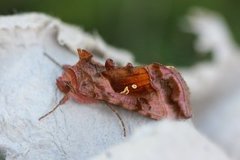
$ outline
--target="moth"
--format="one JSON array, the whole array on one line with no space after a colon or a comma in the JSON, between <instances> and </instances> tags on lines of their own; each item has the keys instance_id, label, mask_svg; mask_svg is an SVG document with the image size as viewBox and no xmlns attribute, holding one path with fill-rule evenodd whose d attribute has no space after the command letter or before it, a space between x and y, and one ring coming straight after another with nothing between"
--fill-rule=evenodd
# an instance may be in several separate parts
<instances>
[{"instance_id":1,"label":"moth","mask_svg":"<svg viewBox=\"0 0 240 160\"><path fill-rule=\"evenodd\" d=\"M67 100L72 99L79 103L97 103L101 101L114 105L122 107L130 111L137 112L142 115L157 120L165 118L184 119L191 118L192 113L189 101L189 90L186 83L178 71L173 66L166 66L158 63L154 63L149 65L134 67L130 62L125 66L116 66L112 59L107 59L104 66L92 59L93 55L89 52L82 49L77 49L80 60L75 65L64 65L62 75L55 81L58 88L64 95L64 96L53 110L40 118L41 119L45 117L56 109L60 105L64 104Z\"/></svg>"}]
</instances>

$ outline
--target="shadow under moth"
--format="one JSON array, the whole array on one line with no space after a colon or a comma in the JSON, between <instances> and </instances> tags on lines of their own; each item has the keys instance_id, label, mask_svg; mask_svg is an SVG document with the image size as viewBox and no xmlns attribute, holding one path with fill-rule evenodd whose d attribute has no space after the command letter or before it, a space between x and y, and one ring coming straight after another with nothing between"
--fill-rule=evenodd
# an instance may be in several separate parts
<instances>
[{"instance_id":1,"label":"shadow under moth","mask_svg":"<svg viewBox=\"0 0 240 160\"><path fill-rule=\"evenodd\" d=\"M124 108L128 110L137 112L142 115L157 120L165 118L182 119L186 119L191 118L192 114L189 99L189 90L184 80L178 71L173 66L166 66L158 63L154 63L149 65L135 67L130 63L123 67L117 66L114 63L113 59L106 59L105 66L93 60L92 54L85 50L78 49L78 53L80 60L74 65L63 65L63 74L55 81L60 91L64 93L64 96L53 110L38 119L42 119L51 113L59 106L65 103L70 98L79 103L96 103L100 101L104 101L108 104L116 105Z\"/></svg>"}]
</instances>

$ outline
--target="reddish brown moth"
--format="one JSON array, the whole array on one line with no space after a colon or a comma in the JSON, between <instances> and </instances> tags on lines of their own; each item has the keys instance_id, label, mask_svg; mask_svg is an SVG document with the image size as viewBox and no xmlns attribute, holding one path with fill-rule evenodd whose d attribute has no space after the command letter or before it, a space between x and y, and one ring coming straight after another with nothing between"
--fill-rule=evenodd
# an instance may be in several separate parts
<instances>
[{"instance_id":1,"label":"reddish brown moth","mask_svg":"<svg viewBox=\"0 0 240 160\"><path fill-rule=\"evenodd\" d=\"M78 54L80 59L74 66L66 65L63 68L64 70L62 75L55 81L60 91L64 93L64 96L56 107L50 112L39 119L41 119L45 117L60 105L65 103L70 98L71 98L80 103L95 103L101 101L122 107L128 110L137 112L144 116L145 116L158 120L164 118L189 119L192 116L191 109L189 102L189 91L185 82L179 72L173 67L165 66L161 64L155 63L148 65L135 67L130 63L123 67L115 66L113 60L109 59L106 60L105 65L100 64L92 59L92 54L85 50L78 49Z\"/></svg>"}]
</instances>

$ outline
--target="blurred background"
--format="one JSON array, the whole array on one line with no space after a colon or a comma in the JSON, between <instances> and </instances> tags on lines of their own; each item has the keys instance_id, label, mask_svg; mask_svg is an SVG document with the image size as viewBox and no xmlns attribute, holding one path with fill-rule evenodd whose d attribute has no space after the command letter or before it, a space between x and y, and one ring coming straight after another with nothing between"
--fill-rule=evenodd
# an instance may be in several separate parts
<instances>
[{"instance_id":1,"label":"blurred background","mask_svg":"<svg viewBox=\"0 0 240 160\"><path fill-rule=\"evenodd\" d=\"M234 0L203 0L199 1L193 0L171 0L167 1L159 0L150 0L146 1L142 0L73 0L69 1L65 0L60 1L56 0L49 1L45 0L0 0L0 14L4 15L34 11L47 13L53 16L60 17L63 21L81 26L87 31L94 34L96 32L101 35L106 42L117 47L124 48L131 51L135 56L137 61L141 63L145 63L160 62L164 64L182 66L189 66L194 64L199 61L208 61L211 57L211 53L203 54L198 54L193 48L193 43L196 35L184 32L181 26L184 21L184 16L195 6L207 8L222 14L225 19L230 26L231 31L233 31L235 40L240 41L240 23L238 15L240 14L239 5L240 5L240 1Z\"/></svg>"}]
</instances>

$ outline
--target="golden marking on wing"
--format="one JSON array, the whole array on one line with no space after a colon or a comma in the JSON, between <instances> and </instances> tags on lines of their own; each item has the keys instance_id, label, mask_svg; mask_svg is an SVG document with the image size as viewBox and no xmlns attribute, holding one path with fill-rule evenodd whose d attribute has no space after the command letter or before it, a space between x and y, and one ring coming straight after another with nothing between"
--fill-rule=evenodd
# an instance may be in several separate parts
<instances>
[{"instance_id":1,"label":"golden marking on wing","mask_svg":"<svg viewBox=\"0 0 240 160\"><path fill-rule=\"evenodd\" d=\"M132 84L131 86L133 89L137 89L138 86L136 84Z\"/></svg>"},{"instance_id":2,"label":"golden marking on wing","mask_svg":"<svg viewBox=\"0 0 240 160\"><path fill-rule=\"evenodd\" d=\"M129 91L128 86L126 86L123 91L120 92L120 94L127 94L125 95L129 94Z\"/></svg>"}]
</instances>

